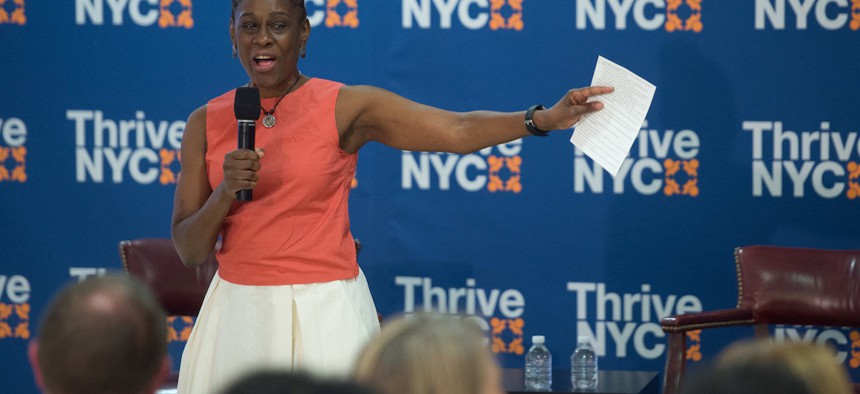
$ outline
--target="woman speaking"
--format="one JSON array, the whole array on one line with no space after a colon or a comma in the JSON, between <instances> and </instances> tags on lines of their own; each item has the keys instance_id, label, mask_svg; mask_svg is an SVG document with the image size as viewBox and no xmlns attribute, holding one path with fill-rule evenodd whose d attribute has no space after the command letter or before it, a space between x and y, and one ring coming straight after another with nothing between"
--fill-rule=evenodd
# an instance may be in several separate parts
<instances>
[{"instance_id":1,"label":"woman speaking","mask_svg":"<svg viewBox=\"0 0 860 394\"><path fill-rule=\"evenodd\" d=\"M172 239L185 265L193 267L204 261L221 238L217 256L221 268L211 284L180 364L179 393L213 392L252 369L267 367L308 370L319 373L346 375L364 342L379 330L377 315L365 278L359 268L348 216L348 199L359 149L372 140L400 150L466 153L531 135L545 135L550 130L570 128L582 115L602 108L602 104L587 98L613 91L607 86L571 90L550 108L534 105L526 111L508 113L488 111L451 112L416 103L385 90L368 86L351 86L302 74L297 64L304 56L311 30L303 0L233 0L229 31L235 53L250 79L249 86L260 89L260 118L256 124L256 149L236 149L237 122L233 110L235 88L190 113L181 147L181 173L176 190L172 222ZM253 189L253 202L236 201L236 192L245 189Z\"/></svg>"}]
</instances>

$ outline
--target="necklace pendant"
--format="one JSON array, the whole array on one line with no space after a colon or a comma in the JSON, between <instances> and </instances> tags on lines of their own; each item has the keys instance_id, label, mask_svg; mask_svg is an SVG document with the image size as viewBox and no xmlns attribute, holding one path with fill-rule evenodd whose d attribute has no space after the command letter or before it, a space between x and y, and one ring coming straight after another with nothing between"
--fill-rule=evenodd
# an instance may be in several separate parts
<instances>
[{"instance_id":1,"label":"necklace pendant","mask_svg":"<svg viewBox=\"0 0 860 394\"><path fill-rule=\"evenodd\" d=\"M263 119L262 124L267 128L271 128L275 125L276 121L275 117L271 114L266 114L264 118Z\"/></svg>"}]
</instances>

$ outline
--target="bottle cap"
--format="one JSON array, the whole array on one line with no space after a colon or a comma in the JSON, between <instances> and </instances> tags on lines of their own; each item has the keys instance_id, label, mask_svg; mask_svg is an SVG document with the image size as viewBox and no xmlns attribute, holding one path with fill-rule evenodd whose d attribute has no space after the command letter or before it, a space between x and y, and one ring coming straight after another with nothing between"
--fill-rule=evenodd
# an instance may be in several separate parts
<instances>
[{"instance_id":1,"label":"bottle cap","mask_svg":"<svg viewBox=\"0 0 860 394\"><path fill-rule=\"evenodd\" d=\"M579 336L578 339L578 343L589 342L590 338L589 336Z\"/></svg>"},{"instance_id":2,"label":"bottle cap","mask_svg":"<svg viewBox=\"0 0 860 394\"><path fill-rule=\"evenodd\" d=\"M533 337L532 335L532 340L533 344L544 343L545 341L545 336L541 335L534 335Z\"/></svg>"}]
</instances>

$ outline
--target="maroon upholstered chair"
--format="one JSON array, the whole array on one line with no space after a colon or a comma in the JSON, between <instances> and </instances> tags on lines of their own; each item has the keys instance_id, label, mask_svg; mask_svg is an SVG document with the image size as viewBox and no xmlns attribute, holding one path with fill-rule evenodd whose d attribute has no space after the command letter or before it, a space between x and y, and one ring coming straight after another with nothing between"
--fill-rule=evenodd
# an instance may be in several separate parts
<instances>
[{"instance_id":1,"label":"maroon upholstered chair","mask_svg":"<svg viewBox=\"0 0 860 394\"><path fill-rule=\"evenodd\" d=\"M669 335L666 364L664 375L664 394L679 394L685 370L687 332L697 330L731 326L752 325L757 337L769 337L768 325L775 324L850 327L860 327L860 250L832 250L755 245L735 248L738 288L737 308L665 317L661 321L662 330ZM860 388L855 384L855 393Z\"/></svg>"},{"instance_id":2,"label":"maroon upholstered chair","mask_svg":"<svg viewBox=\"0 0 860 394\"><path fill-rule=\"evenodd\" d=\"M142 280L152 291L170 319L184 319L189 325L198 314L211 281L218 268L218 263L213 254L200 266L192 269L184 266L174 247L171 239L165 238L143 238L145 239L127 240L119 242L119 252L124 270L130 275ZM161 389L175 389L178 379L178 371L172 371ZM171 332L170 339L185 340L190 330L190 324L182 333Z\"/></svg>"},{"instance_id":3,"label":"maroon upholstered chair","mask_svg":"<svg viewBox=\"0 0 860 394\"><path fill-rule=\"evenodd\" d=\"M192 269L183 265L177 253L171 240L166 238L148 238L120 242L120 255L123 266L126 272L140 279L150 287L168 315L191 316L196 316L201 306L209 285L218 268L218 264L213 254L199 267Z\"/></svg>"}]
</instances>

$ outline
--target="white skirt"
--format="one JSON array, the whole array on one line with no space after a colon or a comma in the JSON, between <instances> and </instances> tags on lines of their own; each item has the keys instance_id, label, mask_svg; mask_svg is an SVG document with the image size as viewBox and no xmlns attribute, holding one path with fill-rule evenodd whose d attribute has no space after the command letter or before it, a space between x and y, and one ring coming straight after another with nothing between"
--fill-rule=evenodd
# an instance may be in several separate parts
<instances>
[{"instance_id":1,"label":"white skirt","mask_svg":"<svg viewBox=\"0 0 860 394\"><path fill-rule=\"evenodd\" d=\"M271 286L249 286L230 283L215 275L206 295L197 320L182 355L178 385L178 394L216 393L249 372L264 368L308 371L313 374L340 377L348 375L359 352L369 338L379 331L379 324L376 310L363 271L356 278L316 284Z\"/></svg>"}]
</instances>

